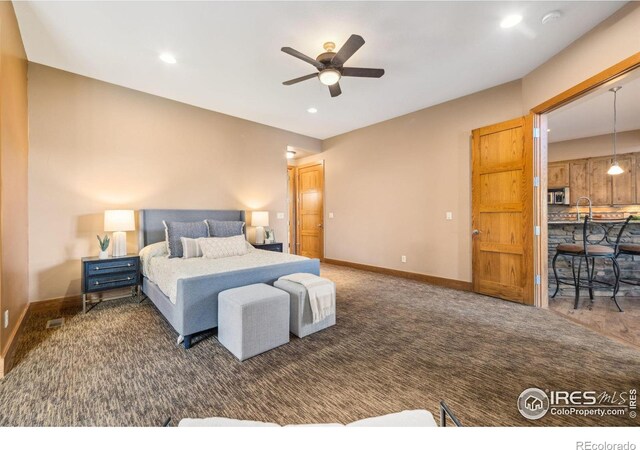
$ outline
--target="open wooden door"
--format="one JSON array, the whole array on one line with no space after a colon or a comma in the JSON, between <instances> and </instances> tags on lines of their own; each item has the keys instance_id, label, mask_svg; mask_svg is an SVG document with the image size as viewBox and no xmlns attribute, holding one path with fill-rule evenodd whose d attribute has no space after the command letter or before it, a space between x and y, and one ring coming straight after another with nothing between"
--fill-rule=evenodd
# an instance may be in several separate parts
<instances>
[{"instance_id":1,"label":"open wooden door","mask_svg":"<svg viewBox=\"0 0 640 450\"><path fill-rule=\"evenodd\" d=\"M297 182L296 184L298 200L296 210L297 221L296 219L297 232L296 241L298 248L297 254L311 258L323 259L323 210L324 166L323 162L318 162L297 167Z\"/></svg>"},{"instance_id":2,"label":"open wooden door","mask_svg":"<svg viewBox=\"0 0 640 450\"><path fill-rule=\"evenodd\" d=\"M475 292L525 304L534 304L534 281L535 271L534 258L533 147L533 115L473 130L472 161L473 287Z\"/></svg>"}]
</instances>

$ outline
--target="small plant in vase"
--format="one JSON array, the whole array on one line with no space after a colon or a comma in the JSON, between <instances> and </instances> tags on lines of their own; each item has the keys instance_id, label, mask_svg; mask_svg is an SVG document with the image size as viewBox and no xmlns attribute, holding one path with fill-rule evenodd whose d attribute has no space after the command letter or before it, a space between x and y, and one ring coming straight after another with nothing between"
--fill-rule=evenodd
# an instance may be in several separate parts
<instances>
[{"instance_id":1,"label":"small plant in vase","mask_svg":"<svg viewBox=\"0 0 640 450\"><path fill-rule=\"evenodd\" d=\"M98 234L97 236L97 240L98 238L100 248L101 250L99 254L99 259L104 259L108 258L108 254L107 250L109 246L110 242L110 238L106 234L102 239Z\"/></svg>"}]
</instances>

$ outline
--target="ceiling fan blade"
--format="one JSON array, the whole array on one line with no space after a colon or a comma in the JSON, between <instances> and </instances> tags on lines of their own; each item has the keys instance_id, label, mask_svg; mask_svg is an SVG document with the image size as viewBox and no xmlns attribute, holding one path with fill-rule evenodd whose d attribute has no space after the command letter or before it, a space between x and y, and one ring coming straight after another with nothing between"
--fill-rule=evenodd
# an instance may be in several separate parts
<instances>
[{"instance_id":1,"label":"ceiling fan blade","mask_svg":"<svg viewBox=\"0 0 640 450\"><path fill-rule=\"evenodd\" d=\"M321 63L314 59L309 57L294 49L289 47L281 47L281 51L295 57L315 66L317 68L321 70L325 68L324 64Z\"/></svg>"},{"instance_id":2,"label":"ceiling fan blade","mask_svg":"<svg viewBox=\"0 0 640 450\"><path fill-rule=\"evenodd\" d=\"M341 95L342 92L340 86L338 82L335 83L335 84L328 86L331 94L331 97L336 97L340 95Z\"/></svg>"},{"instance_id":3,"label":"ceiling fan blade","mask_svg":"<svg viewBox=\"0 0 640 450\"><path fill-rule=\"evenodd\" d=\"M306 75L298 78L293 79L283 82L283 85L287 85L287 86L295 84L312 78L317 78L318 74L317 73L313 73L313 74Z\"/></svg>"},{"instance_id":4,"label":"ceiling fan blade","mask_svg":"<svg viewBox=\"0 0 640 450\"><path fill-rule=\"evenodd\" d=\"M358 77L362 77L379 78L383 76L385 72L384 69L360 68L348 68L344 67L346 68L342 68L342 76Z\"/></svg>"},{"instance_id":5,"label":"ceiling fan blade","mask_svg":"<svg viewBox=\"0 0 640 450\"><path fill-rule=\"evenodd\" d=\"M351 35L347 41L338 52L332 59L331 63L335 66L342 66L365 42L361 36L353 34L355 35Z\"/></svg>"}]
</instances>

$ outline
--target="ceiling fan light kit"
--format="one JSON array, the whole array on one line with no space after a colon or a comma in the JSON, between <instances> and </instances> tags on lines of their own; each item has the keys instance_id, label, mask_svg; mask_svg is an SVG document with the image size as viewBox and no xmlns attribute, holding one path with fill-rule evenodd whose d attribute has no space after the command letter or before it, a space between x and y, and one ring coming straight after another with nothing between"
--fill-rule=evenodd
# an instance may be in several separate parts
<instances>
[{"instance_id":1,"label":"ceiling fan light kit","mask_svg":"<svg viewBox=\"0 0 640 450\"><path fill-rule=\"evenodd\" d=\"M338 70L334 69L324 69L317 75L321 83L327 86L333 85L339 81L342 75Z\"/></svg>"},{"instance_id":2,"label":"ceiling fan light kit","mask_svg":"<svg viewBox=\"0 0 640 450\"><path fill-rule=\"evenodd\" d=\"M319 73L314 73L283 82L284 85L289 86L312 78L317 77L321 83L329 87L329 90L332 97L338 97L341 93L341 89L339 83L340 79L345 76L354 77L381 78L385 73L383 69L360 68L343 67L344 63L365 43L364 39L358 35L352 35L337 53L334 52L335 47L335 43L327 41L324 45L325 52L318 55L316 59L311 58L292 48L288 47L281 48L281 51L304 61L316 67Z\"/></svg>"}]
</instances>

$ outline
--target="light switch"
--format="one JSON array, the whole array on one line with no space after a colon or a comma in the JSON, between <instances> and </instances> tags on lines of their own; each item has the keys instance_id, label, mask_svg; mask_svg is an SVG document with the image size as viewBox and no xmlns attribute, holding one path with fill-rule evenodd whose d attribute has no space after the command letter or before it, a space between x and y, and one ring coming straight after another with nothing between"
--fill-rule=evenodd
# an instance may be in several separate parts
<instances>
[{"instance_id":1,"label":"light switch","mask_svg":"<svg viewBox=\"0 0 640 450\"><path fill-rule=\"evenodd\" d=\"M334 213L330 212L329 214L329 218L332 219L334 218Z\"/></svg>"},{"instance_id":2,"label":"light switch","mask_svg":"<svg viewBox=\"0 0 640 450\"><path fill-rule=\"evenodd\" d=\"M452 220L453 217L452 212L446 212L446 220Z\"/></svg>"},{"instance_id":3,"label":"light switch","mask_svg":"<svg viewBox=\"0 0 640 450\"><path fill-rule=\"evenodd\" d=\"M285 216L283 212L278 212L277 215L277 219L284 219Z\"/></svg>"}]
</instances>

